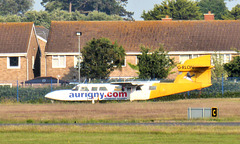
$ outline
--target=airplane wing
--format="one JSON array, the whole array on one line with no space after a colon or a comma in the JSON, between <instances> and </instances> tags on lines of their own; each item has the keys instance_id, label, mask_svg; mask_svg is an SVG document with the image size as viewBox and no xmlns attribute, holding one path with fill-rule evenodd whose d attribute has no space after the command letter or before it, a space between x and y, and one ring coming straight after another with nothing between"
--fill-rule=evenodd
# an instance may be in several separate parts
<instances>
[{"instance_id":1,"label":"airplane wing","mask_svg":"<svg viewBox=\"0 0 240 144\"><path fill-rule=\"evenodd\" d=\"M111 82L111 84L116 85L121 85L123 87L128 87L131 86L129 87L136 86L140 86L144 85L144 83L136 82Z\"/></svg>"},{"instance_id":2,"label":"airplane wing","mask_svg":"<svg viewBox=\"0 0 240 144\"><path fill-rule=\"evenodd\" d=\"M124 87L129 86L134 87L139 86L143 86L145 84L159 83L161 81L157 81L153 80L155 81L138 81L124 82L113 82L110 84L116 85L120 85Z\"/></svg>"}]
</instances>

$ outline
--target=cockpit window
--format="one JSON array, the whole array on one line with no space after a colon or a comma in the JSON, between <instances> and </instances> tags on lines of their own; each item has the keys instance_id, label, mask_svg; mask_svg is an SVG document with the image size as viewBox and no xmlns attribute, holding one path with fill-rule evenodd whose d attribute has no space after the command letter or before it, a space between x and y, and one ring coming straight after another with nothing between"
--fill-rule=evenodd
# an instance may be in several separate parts
<instances>
[{"instance_id":1,"label":"cockpit window","mask_svg":"<svg viewBox=\"0 0 240 144\"><path fill-rule=\"evenodd\" d=\"M76 86L71 89L74 91L78 91L79 90L79 86Z\"/></svg>"},{"instance_id":2,"label":"cockpit window","mask_svg":"<svg viewBox=\"0 0 240 144\"><path fill-rule=\"evenodd\" d=\"M80 91L88 91L90 90L86 87L82 87L81 86Z\"/></svg>"},{"instance_id":3,"label":"cockpit window","mask_svg":"<svg viewBox=\"0 0 240 144\"><path fill-rule=\"evenodd\" d=\"M97 91L98 87L92 87L92 91Z\"/></svg>"},{"instance_id":4,"label":"cockpit window","mask_svg":"<svg viewBox=\"0 0 240 144\"><path fill-rule=\"evenodd\" d=\"M101 87L100 86L99 91L107 91L107 88L105 87Z\"/></svg>"}]
</instances>

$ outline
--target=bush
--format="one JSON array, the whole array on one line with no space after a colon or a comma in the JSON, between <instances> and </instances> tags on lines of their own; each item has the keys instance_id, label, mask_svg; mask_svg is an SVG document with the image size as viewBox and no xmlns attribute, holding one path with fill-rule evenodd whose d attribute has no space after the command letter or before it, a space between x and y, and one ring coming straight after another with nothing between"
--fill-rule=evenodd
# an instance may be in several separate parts
<instances>
[{"instance_id":1,"label":"bush","mask_svg":"<svg viewBox=\"0 0 240 144\"><path fill-rule=\"evenodd\" d=\"M48 103L52 102L50 100L45 98L44 96L48 93L51 92L51 87L38 88L28 87L30 88L25 88L19 87L18 91L19 97L19 102L26 103ZM17 100L17 87L12 87L0 86L0 102L2 103L10 100L16 102ZM70 85L68 86L53 87L52 91L56 90L63 89L70 89L74 86Z\"/></svg>"}]
</instances>

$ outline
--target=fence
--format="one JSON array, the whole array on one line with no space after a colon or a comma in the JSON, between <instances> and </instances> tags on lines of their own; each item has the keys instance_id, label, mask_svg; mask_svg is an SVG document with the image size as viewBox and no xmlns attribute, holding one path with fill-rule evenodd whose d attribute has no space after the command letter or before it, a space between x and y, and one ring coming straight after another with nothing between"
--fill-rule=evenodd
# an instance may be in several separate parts
<instances>
[{"instance_id":1,"label":"fence","mask_svg":"<svg viewBox=\"0 0 240 144\"><path fill-rule=\"evenodd\" d=\"M43 96L52 91L62 89L70 89L75 86L73 84L59 86L52 84L45 85L41 85L41 87L36 87L30 86L26 87L19 82L17 81L0 81L0 102L9 101L13 101L27 103L47 103L51 102ZM155 101L159 101L157 100L165 101L181 99L203 98L222 98L229 97L233 98L240 97L240 78L220 78L212 80L212 86L203 89L199 91L200 90L191 91L183 93L173 95L159 98L152 100ZM94 80L96 81L91 81L92 83L97 82L95 83L100 83L116 81L123 81L121 80L113 80L109 81L103 80ZM165 81L169 82L169 80L161 80L162 82Z\"/></svg>"}]
</instances>

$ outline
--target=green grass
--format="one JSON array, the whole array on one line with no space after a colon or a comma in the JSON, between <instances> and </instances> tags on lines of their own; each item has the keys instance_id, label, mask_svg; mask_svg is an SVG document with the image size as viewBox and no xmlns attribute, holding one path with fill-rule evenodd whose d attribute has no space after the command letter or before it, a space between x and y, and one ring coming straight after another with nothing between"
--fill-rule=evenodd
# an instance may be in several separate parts
<instances>
[{"instance_id":1,"label":"green grass","mask_svg":"<svg viewBox=\"0 0 240 144\"><path fill-rule=\"evenodd\" d=\"M240 140L239 133L240 135L240 127L216 126L103 126L99 125L93 126L77 126L72 125L68 126L0 126L0 143L3 144L45 144L66 144L93 143L120 144L124 143L141 144L151 144L155 143L170 144L182 143L187 144L207 144L205 143L217 144L221 143L228 144L238 144Z\"/></svg>"},{"instance_id":2,"label":"green grass","mask_svg":"<svg viewBox=\"0 0 240 144\"><path fill-rule=\"evenodd\" d=\"M231 135L229 134L223 134L219 135L215 134L176 134L154 133L141 133L143 132L133 133L124 132L116 133L79 133L73 132L55 133L57 132L50 133L46 133L40 132L36 133L24 132L8 132L6 133L1 133L0 138L1 144L33 144L31 143L38 144L64 144L87 143L104 143L108 144L113 143L117 144L128 143L140 143L144 144L148 143L151 144L155 143L172 144L182 143L187 144L204 144L209 143L214 144L225 143L225 144L229 143L230 144L239 143L240 139L238 134Z\"/></svg>"}]
</instances>

